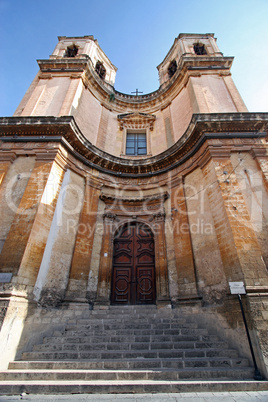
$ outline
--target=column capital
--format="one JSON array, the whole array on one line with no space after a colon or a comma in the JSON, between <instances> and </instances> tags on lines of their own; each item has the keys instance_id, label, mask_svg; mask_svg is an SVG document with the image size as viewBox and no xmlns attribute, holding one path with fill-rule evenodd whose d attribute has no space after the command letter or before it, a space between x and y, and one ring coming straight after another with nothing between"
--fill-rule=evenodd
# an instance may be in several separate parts
<instances>
[{"instance_id":1,"label":"column capital","mask_svg":"<svg viewBox=\"0 0 268 402\"><path fill-rule=\"evenodd\" d=\"M159 212L155 214L151 214L153 215L149 218L149 220L151 223L154 219L157 222L164 222L166 217L166 213L163 211Z\"/></svg>"},{"instance_id":2,"label":"column capital","mask_svg":"<svg viewBox=\"0 0 268 402\"><path fill-rule=\"evenodd\" d=\"M107 212L106 211L103 215L103 218L104 222L108 223L108 222L110 223L116 221L120 220L119 219L116 214L111 213Z\"/></svg>"},{"instance_id":3,"label":"column capital","mask_svg":"<svg viewBox=\"0 0 268 402\"><path fill-rule=\"evenodd\" d=\"M14 152L6 152L1 154L0 163L7 162L11 162L12 164L16 158L16 153Z\"/></svg>"},{"instance_id":4,"label":"column capital","mask_svg":"<svg viewBox=\"0 0 268 402\"><path fill-rule=\"evenodd\" d=\"M230 148L221 147L217 147L209 146L198 162L198 166L202 169L211 159L221 160L230 158L231 152Z\"/></svg>"},{"instance_id":5,"label":"column capital","mask_svg":"<svg viewBox=\"0 0 268 402\"><path fill-rule=\"evenodd\" d=\"M250 153L253 158L254 159L258 157L267 158L268 160L267 149L263 147L259 148L253 148L250 152Z\"/></svg>"}]
</instances>

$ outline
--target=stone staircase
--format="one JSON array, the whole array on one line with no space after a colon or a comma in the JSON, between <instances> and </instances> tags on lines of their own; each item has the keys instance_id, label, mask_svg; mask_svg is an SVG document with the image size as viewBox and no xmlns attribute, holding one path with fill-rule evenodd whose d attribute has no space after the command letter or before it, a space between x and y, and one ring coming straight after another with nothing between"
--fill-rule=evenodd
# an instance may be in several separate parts
<instances>
[{"instance_id":1,"label":"stone staircase","mask_svg":"<svg viewBox=\"0 0 268 402\"><path fill-rule=\"evenodd\" d=\"M111 306L109 310L97 309L85 312L82 318L67 323L64 331L55 331L53 336L44 338L42 344L35 345L32 351L23 353L20 361L10 362L8 370L0 372L0 394L14 394L23 392L36 393L124 393L167 392L247 390L260 390L267 389L267 382L257 382L253 380L254 372L247 359L240 357L236 350L229 348L227 343L221 340L215 335L211 335L205 327L200 328L196 323L193 315L183 315L179 311L166 308L158 309L154 306L131 306L121 307Z\"/></svg>"}]
</instances>

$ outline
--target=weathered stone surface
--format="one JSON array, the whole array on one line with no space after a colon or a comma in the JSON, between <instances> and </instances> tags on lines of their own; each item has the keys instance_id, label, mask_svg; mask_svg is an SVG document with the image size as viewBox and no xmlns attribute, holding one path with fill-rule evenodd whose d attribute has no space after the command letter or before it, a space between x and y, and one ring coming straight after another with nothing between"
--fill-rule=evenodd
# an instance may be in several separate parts
<instances>
[{"instance_id":1,"label":"weathered stone surface","mask_svg":"<svg viewBox=\"0 0 268 402\"><path fill-rule=\"evenodd\" d=\"M84 181L82 177L70 171L66 171L57 203L47 242L35 287L34 294L37 301L44 306L56 306L63 298L66 290L75 242L76 234L80 212L82 207L84 194ZM75 231L69 229L70 221L76 227Z\"/></svg>"},{"instance_id":2,"label":"weathered stone surface","mask_svg":"<svg viewBox=\"0 0 268 402\"><path fill-rule=\"evenodd\" d=\"M244 281L247 293L243 301L257 362L263 375L267 376L268 273L267 268L268 254L268 160L267 145L268 113L248 113L230 75L232 57L224 57L218 48L213 34L182 34L175 40L170 52L158 67L161 86L157 91L140 96L123 94L113 88L116 70L92 36L77 38L60 37L58 45L48 60L38 60L40 70L13 117L0 119L0 230L0 273L12 274L11 282L0 282L3 352L5 363L14 358L20 359L22 352L45 358L93 359L91 369L111 369L114 359L119 358L117 369L169 368L181 368L182 355L189 370L179 374L179 380L191 378L191 369L197 370L196 378L207 378L213 365L223 374L231 365L243 377L245 360L237 361L232 349L224 356L217 336L235 346L241 356L251 359L237 297L230 295L228 281ZM124 306L110 310L112 282L115 264L122 272L127 266L131 247L141 251L131 273L139 268L144 273L149 250L155 275L156 303L159 312L175 308L196 318L186 326L180 321L157 321L158 314L128 306L129 322L124 321ZM122 259L115 262L116 234L129 223L144 226L150 230L152 249L141 248L140 241L128 243L123 239ZM146 135L146 155L126 155L127 133ZM50 352L48 341L32 352L33 345L41 345L43 337L56 340ZM201 322L212 331L210 335L195 331ZM204 46L205 54L196 54L197 42ZM134 274L130 281L133 289L140 280ZM143 277L142 285L144 293L149 281ZM122 359L132 359L131 367ZM62 337L64 327L68 336ZM70 55L70 49L78 51Z\"/></svg>"}]
</instances>

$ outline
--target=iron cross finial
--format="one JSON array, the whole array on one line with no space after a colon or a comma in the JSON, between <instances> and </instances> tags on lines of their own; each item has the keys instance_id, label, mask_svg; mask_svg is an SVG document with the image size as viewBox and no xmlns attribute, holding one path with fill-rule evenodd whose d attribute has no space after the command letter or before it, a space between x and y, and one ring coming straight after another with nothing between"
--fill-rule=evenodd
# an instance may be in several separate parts
<instances>
[{"instance_id":1,"label":"iron cross finial","mask_svg":"<svg viewBox=\"0 0 268 402\"><path fill-rule=\"evenodd\" d=\"M130 93L136 94L134 95L138 96L140 94L144 93L140 91L137 90L139 89L136 89L136 91Z\"/></svg>"}]
</instances>

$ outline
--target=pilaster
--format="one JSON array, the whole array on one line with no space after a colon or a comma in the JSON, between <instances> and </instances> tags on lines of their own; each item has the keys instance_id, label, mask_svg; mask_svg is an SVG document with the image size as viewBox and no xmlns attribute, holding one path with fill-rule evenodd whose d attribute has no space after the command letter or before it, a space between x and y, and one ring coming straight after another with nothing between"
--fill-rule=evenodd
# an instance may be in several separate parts
<instances>
[{"instance_id":1,"label":"pilaster","mask_svg":"<svg viewBox=\"0 0 268 402\"><path fill-rule=\"evenodd\" d=\"M51 225L56 206L65 171L64 167L59 162L57 156L55 160L52 164L42 196L31 231L20 266L18 273L17 282L23 284L29 285L33 287L36 281L38 273L42 260Z\"/></svg>"},{"instance_id":2,"label":"pilaster","mask_svg":"<svg viewBox=\"0 0 268 402\"><path fill-rule=\"evenodd\" d=\"M79 218L82 207L84 195L84 178L68 169L65 173L52 222L37 279L34 290L35 299L43 306L57 306L64 298L65 292L67 287L73 252L75 244L76 234ZM71 227L76 229L71 231Z\"/></svg>"},{"instance_id":3,"label":"pilaster","mask_svg":"<svg viewBox=\"0 0 268 402\"><path fill-rule=\"evenodd\" d=\"M228 281L234 281L244 279L247 286L261 285L266 283L267 279L267 274L261 253L260 247L250 221L250 217L236 177L235 171L228 157L218 159L214 158L203 167L203 171L213 215L217 237L221 252L226 274Z\"/></svg>"},{"instance_id":4,"label":"pilaster","mask_svg":"<svg viewBox=\"0 0 268 402\"><path fill-rule=\"evenodd\" d=\"M34 89L23 110L21 111L20 116L31 116L34 112L35 108L36 108L41 97L45 89L47 81L47 79L41 79L36 83L36 87Z\"/></svg>"},{"instance_id":5,"label":"pilaster","mask_svg":"<svg viewBox=\"0 0 268 402\"><path fill-rule=\"evenodd\" d=\"M224 267L216 235L214 216L210 206L209 197L207 193L207 188L201 169L197 168L185 177L184 191L187 210L187 217L189 221L189 226L193 256L197 285L198 295L202 297L203 303L216 304L223 302L228 290L228 285L224 271Z\"/></svg>"},{"instance_id":6,"label":"pilaster","mask_svg":"<svg viewBox=\"0 0 268 402\"><path fill-rule=\"evenodd\" d=\"M172 222L174 242L174 246L178 279L178 301L186 299L193 299L197 297L197 288L195 268L190 229L187 207L185 199L184 186L183 179L181 178L174 181L173 186L174 186L171 190L171 202Z\"/></svg>"},{"instance_id":7,"label":"pilaster","mask_svg":"<svg viewBox=\"0 0 268 402\"><path fill-rule=\"evenodd\" d=\"M155 258L156 282L156 293L157 297L156 301L158 305L164 304L164 305L170 302L169 285L168 275L167 256L166 244L165 231L165 219L166 215L164 210L157 213L152 216L154 235L155 233L155 251L156 249Z\"/></svg>"},{"instance_id":8,"label":"pilaster","mask_svg":"<svg viewBox=\"0 0 268 402\"><path fill-rule=\"evenodd\" d=\"M52 164L52 161L43 160L41 155L41 160L37 157L35 164L32 171L29 175L30 176L26 187L17 209L11 226L4 244L0 258L0 262L3 272L9 272L16 276L32 229L32 227L36 216L37 210L49 176Z\"/></svg>"},{"instance_id":9,"label":"pilaster","mask_svg":"<svg viewBox=\"0 0 268 402\"><path fill-rule=\"evenodd\" d=\"M245 104L236 87L230 74L226 76L222 76L222 77L235 106L237 110L237 112L248 112L248 110Z\"/></svg>"},{"instance_id":10,"label":"pilaster","mask_svg":"<svg viewBox=\"0 0 268 402\"><path fill-rule=\"evenodd\" d=\"M255 159L258 166L262 173L264 181L264 186L265 184L266 191L268 191L268 152L266 148L254 148L251 152L253 159Z\"/></svg>"},{"instance_id":11,"label":"pilaster","mask_svg":"<svg viewBox=\"0 0 268 402\"><path fill-rule=\"evenodd\" d=\"M66 116L71 114L72 110L72 106L77 107L74 103L76 99L76 95L78 91L78 88L79 84L82 85L82 83L81 79L76 77L74 78L70 77L70 84L66 94L59 113L59 116ZM78 104L78 100L77 98L77 102Z\"/></svg>"},{"instance_id":12,"label":"pilaster","mask_svg":"<svg viewBox=\"0 0 268 402\"><path fill-rule=\"evenodd\" d=\"M114 222L116 218L116 214L104 212L103 217L103 222L104 226L102 244L100 256L100 264L98 284L96 305L97 304L109 305L110 301L111 280L113 244L112 243L113 234L114 230Z\"/></svg>"},{"instance_id":13,"label":"pilaster","mask_svg":"<svg viewBox=\"0 0 268 402\"><path fill-rule=\"evenodd\" d=\"M94 237L97 227L98 202L99 202L100 189L96 187L90 178L88 178L86 184L84 201L77 229L77 233L75 246L70 273L68 287L65 298L65 300L72 301L81 300L85 301L86 299L87 285L89 274L91 267L91 262Z\"/></svg>"},{"instance_id":14,"label":"pilaster","mask_svg":"<svg viewBox=\"0 0 268 402\"><path fill-rule=\"evenodd\" d=\"M13 152L8 152L7 154L1 155L0 166L0 187L8 170L10 166L14 161L16 158L16 154ZM1 188L0 190L1 192Z\"/></svg>"}]
</instances>

